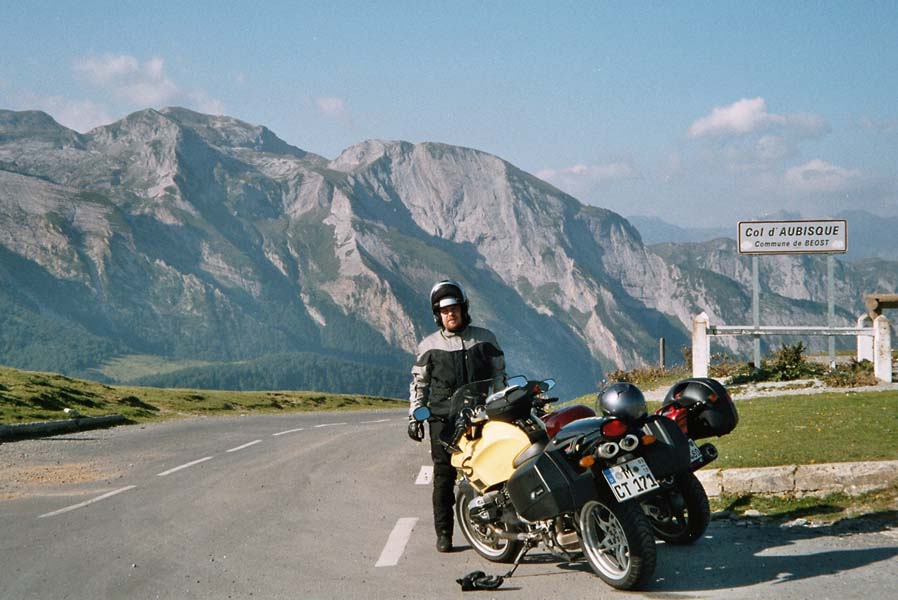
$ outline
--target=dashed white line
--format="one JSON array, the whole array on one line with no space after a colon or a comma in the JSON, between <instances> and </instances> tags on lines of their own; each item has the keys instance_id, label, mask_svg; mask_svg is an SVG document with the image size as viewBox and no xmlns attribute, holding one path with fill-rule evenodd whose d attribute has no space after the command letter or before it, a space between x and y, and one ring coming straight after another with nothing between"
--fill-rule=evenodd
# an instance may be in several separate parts
<instances>
[{"instance_id":1,"label":"dashed white line","mask_svg":"<svg viewBox=\"0 0 898 600\"><path fill-rule=\"evenodd\" d=\"M302 431L305 429L303 428L297 428L284 431L283 431L272 434L273 437L275 437L291 433Z\"/></svg>"},{"instance_id":2,"label":"dashed white line","mask_svg":"<svg viewBox=\"0 0 898 600\"><path fill-rule=\"evenodd\" d=\"M418 518L400 518L395 525L381 554L374 567L380 567L395 566L398 562L404 552L407 543Z\"/></svg>"},{"instance_id":3,"label":"dashed white line","mask_svg":"<svg viewBox=\"0 0 898 600\"><path fill-rule=\"evenodd\" d=\"M427 485L432 482L433 474L433 466L426 466L422 466L415 482L416 485Z\"/></svg>"},{"instance_id":4,"label":"dashed white line","mask_svg":"<svg viewBox=\"0 0 898 600\"><path fill-rule=\"evenodd\" d=\"M60 509L40 515L36 518L42 518L54 516L74 510L91 504L118 494L127 491L136 487L135 485L132 485L114 490L107 493L86 501Z\"/></svg>"},{"instance_id":5,"label":"dashed white line","mask_svg":"<svg viewBox=\"0 0 898 600\"><path fill-rule=\"evenodd\" d=\"M162 472L156 475L162 477L181 470L212 459L212 456L208 456L203 458L195 460L173 468Z\"/></svg>"},{"instance_id":6,"label":"dashed white line","mask_svg":"<svg viewBox=\"0 0 898 600\"><path fill-rule=\"evenodd\" d=\"M261 442L263 440L259 439L253 441L234 448L232 448L226 451L228 453L235 452L252 446Z\"/></svg>"},{"instance_id":7,"label":"dashed white line","mask_svg":"<svg viewBox=\"0 0 898 600\"><path fill-rule=\"evenodd\" d=\"M345 425L348 423L344 422L339 422L341 423L325 423L313 426L316 428L320 428L324 427L341 425Z\"/></svg>"}]
</instances>

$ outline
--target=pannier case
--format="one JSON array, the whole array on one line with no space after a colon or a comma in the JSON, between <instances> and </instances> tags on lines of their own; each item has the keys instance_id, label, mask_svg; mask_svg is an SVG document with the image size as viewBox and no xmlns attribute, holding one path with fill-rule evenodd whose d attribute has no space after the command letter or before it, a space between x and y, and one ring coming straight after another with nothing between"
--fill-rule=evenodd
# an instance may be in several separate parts
<instances>
[{"instance_id":1,"label":"pannier case","mask_svg":"<svg viewBox=\"0 0 898 600\"><path fill-rule=\"evenodd\" d=\"M656 438L656 442L641 447L641 453L656 478L664 478L679 472L688 471L691 463L688 441L686 436L674 421L666 417L651 415L642 429L643 433L652 435Z\"/></svg>"},{"instance_id":2,"label":"pannier case","mask_svg":"<svg viewBox=\"0 0 898 600\"><path fill-rule=\"evenodd\" d=\"M689 436L695 439L726 435L738 425L738 414L734 403L729 393L721 383L711 378L689 378L674 384L667 393L660 412L672 406L686 408Z\"/></svg>"},{"instance_id":3,"label":"pannier case","mask_svg":"<svg viewBox=\"0 0 898 600\"><path fill-rule=\"evenodd\" d=\"M560 449L544 452L520 466L508 480L507 489L512 503L520 516L529 521L548 519L579 508L595 496L595 480L589 471L579 474L567 463Z\"/></svg>"}]
</instances>

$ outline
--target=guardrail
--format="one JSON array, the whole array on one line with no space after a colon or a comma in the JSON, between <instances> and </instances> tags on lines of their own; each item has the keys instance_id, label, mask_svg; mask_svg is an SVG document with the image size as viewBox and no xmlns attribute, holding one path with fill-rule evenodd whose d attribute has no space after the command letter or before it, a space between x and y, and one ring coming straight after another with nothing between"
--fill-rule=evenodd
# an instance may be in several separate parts
<instances>
[{"instance_id":1,"label":"guardrail","mask_svg":"<svg viewBox=\"0 0 898 600\"><path fill-rule=\"evenodd\" d=\"M857 361L868 360L874 364L874 375L879 381L892 382L891 338L889 322L882 314L873 319L871 327L863 326L871 318L865 314L860 316L856 327L786 326L710 325L708 315L703 312L693 318L692 349L693 377L708 377L710 358L710 336L739 335L805 335L832 336L857 336Z\"/></svg>"}]
</instances>

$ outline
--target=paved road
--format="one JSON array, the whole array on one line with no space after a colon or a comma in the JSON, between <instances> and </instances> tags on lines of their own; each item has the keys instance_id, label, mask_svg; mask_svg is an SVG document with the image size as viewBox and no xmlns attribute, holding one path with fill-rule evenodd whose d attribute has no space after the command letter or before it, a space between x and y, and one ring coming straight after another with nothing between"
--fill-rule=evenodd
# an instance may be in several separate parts
<instances>
[{"instance_id":1,"label":"paved road","mask_svg":"<svg viewBox=\"0 0 898 600\"><path fill-rule=\"evenodd\" d=\"M429 504L430 486L420 483L422 466L429 463L425 448L406 439L404 411L277 415L193 420L91 432L0 445L0 469L20 473L21 483L1 490L15 498L0 501L0 599L59 598L441 598L464 597L454 579L474 569L500 574L508 567L486 563L469 548L445 555L435 553ZM713 522L705 539L689 549L660 546L656 579L644 595L654 598L873 598L892 586L898 563L898 531L881 522L854 522L835 528L789 528ZM476 597L519 598L633 598L608 588L582 564L569 564L536 552L499 591ZM81 473L76 479L100 479L53 485L29 486L27 466Z\"/></svg>"}]
</instances>

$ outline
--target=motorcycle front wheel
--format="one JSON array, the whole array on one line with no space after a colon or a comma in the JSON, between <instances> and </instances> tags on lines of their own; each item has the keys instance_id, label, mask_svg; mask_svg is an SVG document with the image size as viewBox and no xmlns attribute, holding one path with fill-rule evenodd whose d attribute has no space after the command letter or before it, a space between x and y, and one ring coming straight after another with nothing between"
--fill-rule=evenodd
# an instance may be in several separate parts
<instances>
[{"instance_id":1,"label":"motorcycle front wheel","mask_svg":"<svg viewBox=\"0 0 898 600\"><path fill-rule=\"evenodd\" d=\"M498 537L488 526L472 521L467 505L475 498L476 492L468 486L458 488L456 493L455 516L463 535L478 554L492 562L509 563L514 561L522 546L522 542ZM499 521L496 525L505 530L505 524Z\"/></svg>"},{"instance_id":2,"label":"motorcycle front wheel","mask_svg":"<svg viewBox=\"0 0 898 600\"><path fill-rule=\"evenodd\" d=\"M579 523L582 549L592 569L601 579L614 588L624 590L637 589L646 583L654 572L656 560L655 540L649 523L638 504L633 502L617 503L613 500L600 499L587 502L579 514Z\"/></svg>"},{"instance_id":3,"label":"motorcycle front wheel","mask_svg":"<svg viewBox=\"0 0 898 600\"><path fill-rule=\"evenodd\" d=\"M677 476L673 489L654 501L665 503L666 507L659 512L651 509L648 516L657 538L673 545L684 545L693 543L703 535L710 521L710 510L709 503L705 490L695 475L690 472Z\"/></svg>"}]
</instances>

